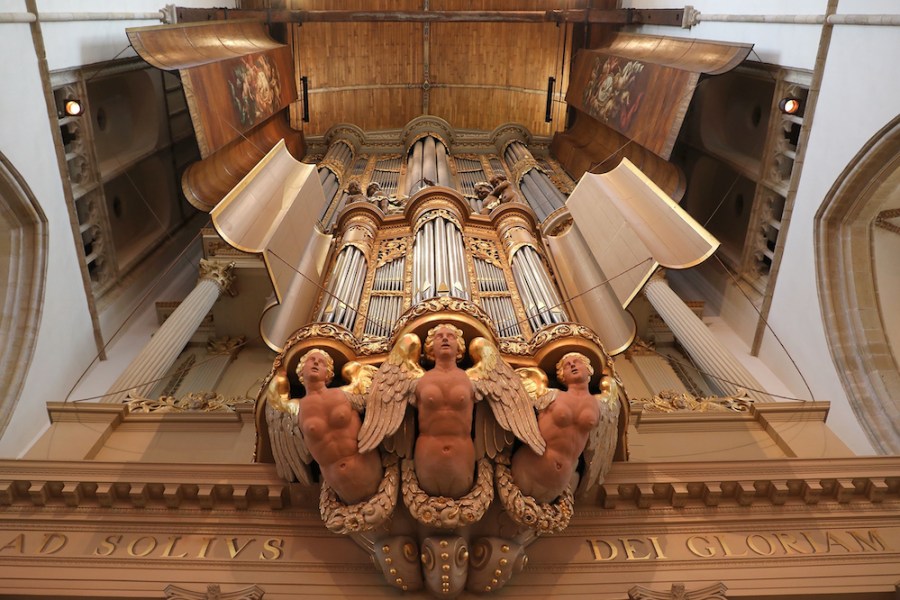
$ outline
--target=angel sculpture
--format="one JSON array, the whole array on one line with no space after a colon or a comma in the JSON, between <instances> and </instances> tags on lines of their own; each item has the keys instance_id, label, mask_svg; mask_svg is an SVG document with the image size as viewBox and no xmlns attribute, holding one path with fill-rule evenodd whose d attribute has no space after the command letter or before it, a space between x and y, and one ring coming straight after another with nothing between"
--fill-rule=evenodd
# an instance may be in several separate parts
<instances>
[{"instance_id":1,"label":"angel sculpture","mask_svg":"<svg viewBox=\"0 0 900 600\"><path fill-rule=\"evenodd\" d=\"M362 423L359 413L363 407L362 396L357 393L365 389L364 379L372 375L370 368L353 362L345 366L344 373L352 378L351 384L340 389L327 387L334 375L333 361L327 353L315 348L301 357L296 371L307 393L300 399L291 399L288 379L284 371L276 372L267 390L267 416L273 449L279 469L286 468L302 483L312 483L308 465L313 459L318 463L323 477L342 501L348 504L355 504L372 496L378 491L383 475L382 461L378 452L361 452L357 443L357 436ZM289 478L290 473L279 473Z\"/></svg>"},{"instance_id":2,"label":"angel sculpture","mask_svg":"<svg viewBox=\"0 0 900 600\"><path fill-rule=\"evenodd\" d=\"M521 376L526 379L526 386L534 399L540 432L546 442L546 450L542 455L525 446L513 453L511 467L512 479L522 492L539 502L551 503L571 485L580 457L584 453L585 467L580 488L586 489L601 483L609 468L616 448L619 407L617 386L612 378L604 378L604 393L594 397L587 388L593 372L589 359L581 353L572 352L563 356L557 364L557 379L566 386L566 390L548 389L546 375L537 369L519 369Z\"/></svg>"},{"instance_id":3,"label":"angel sculpture","mask_svg":"<svg viewBox=\"0 0 900 600\"><path fill-rule=\"evenodd\" d=\"M420 488L432 496L461 498L472 488L475 475L476 445L471 436L475 403L487 399L496 423L526 443L537 456L544 451L544 445L530 400L515 372L501 359L495 347L482 338L476 338L471 349L476 365L466 372L456 364L463 357L466 347L462 331L445 322L429 330L424 345L426 356L436 365L425 373L418 367L419 341L413 333L403 336L374 378L359 439L361 452L372 449L398 431L405 422L409 429L407 406L415 406L418 429L414 450L416 474ZM505 435L492 434L493 446Z\"/></svg>"}]
</instances>

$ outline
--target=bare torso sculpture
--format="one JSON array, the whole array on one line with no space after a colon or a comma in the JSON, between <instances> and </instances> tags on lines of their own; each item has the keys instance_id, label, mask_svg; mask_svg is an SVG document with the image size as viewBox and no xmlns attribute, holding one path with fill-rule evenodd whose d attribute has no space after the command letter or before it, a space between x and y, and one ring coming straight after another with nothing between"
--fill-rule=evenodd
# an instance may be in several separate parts
<instances>
[{"instance_id":1,"label":"bare torso sculpture","mask_svg":"<svg viewBox=\"0 0 900 600\"><path fill-rule=\"evenodd\" d=\"M579 457L585 449L590 434L598 424L601 416L597 398L589 392L588 385L593 372L588 359L579 353L569 353L560 360L557 366L558 379L567 387L566 391L557 392L554 400L538 412L538 426L547 446L543 455L538 455L527 447L523 447L514 454L512 461L512 478L523 492L541 502L552 502L568 487L578 465Z\"/></svg>"},{"instance_id":2,"label":"bare torso sculpture","mask_svg":"<svg viewBox=\"0 0 900 600\"><path fill-rule=\"evenodd\" d=\"M471 434L474 403L473 386L465 371L456 364L466 350L461 331L450 325L441 325L429 331L425 344L426 356L436 361L434 368L426 372L417 383L415 395L418 413L419 434L415 444L416 472L422 489L434 496L460 497L471 489L474 479L475 449Z\"/></svg>"},{"instance_id":3,"label":"bare torso sculpture","mask_svg":"<svg viewBox=\"0 0 900 600\"><path fill-rule=\"evenodd\" d=\"M307 394L300 400L298 423L312 458L318 463L324 478L343 501L349 504L358 502L373 495L377 490L383 474L381 461L378 451L359 453L357 438L362 422L359 414L344 391L325 387L333 378L333 360L322 350L311 350L302 357L298 366L298 374Z\"/></svg>"}]
</instances>

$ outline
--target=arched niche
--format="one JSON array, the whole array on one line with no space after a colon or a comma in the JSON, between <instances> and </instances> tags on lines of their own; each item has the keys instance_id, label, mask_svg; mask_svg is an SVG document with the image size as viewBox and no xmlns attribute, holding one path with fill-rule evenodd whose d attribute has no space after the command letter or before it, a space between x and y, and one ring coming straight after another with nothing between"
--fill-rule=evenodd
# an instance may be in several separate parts
<instances>
[{"instance_id":1,"label":"arched niche","mask_svg":"<svg viewBox=\"0 0 900 600\"><path fill-rule=\"evenodd\" d=\"M900 249L900 219L887 220L889 225L893 222L895 230L877 225L891 209L900 209L900 117L897 117L869 140L836 180L816 215L816 238L817 282L830 351L853 409L874 448L882 454L900 454L900 372L897 367L900 356L900 320L894 316L900 291L900 264L895 253L891 256L890 245Z\"/></svg>"},{"instance_id":2,"label":"arched niche","mask_svg":"<svg viewBox=\"0 0 900 600\"><path fill-rule=\"evenodd\" d=\"M3 292L0 313L0 436L5 430L18 403L33 353L39 326L46 274L48 241L46 217L26 182L4 155L0 152L0 288Z\"/></svg>"}]
</instances>

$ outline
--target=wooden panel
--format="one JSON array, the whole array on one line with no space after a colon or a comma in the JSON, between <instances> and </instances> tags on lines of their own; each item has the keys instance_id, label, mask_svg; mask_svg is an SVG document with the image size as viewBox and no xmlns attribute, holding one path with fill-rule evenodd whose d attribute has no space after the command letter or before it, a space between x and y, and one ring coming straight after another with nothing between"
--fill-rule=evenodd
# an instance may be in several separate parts
<instances>
[{"instance_id":1,"label":"wooden panel","mask_svg":"<svg viewBox=\"0 0 900 600\"><path fill-rule=\"evenodd\" d=\"M310 123L304 124L304 132L311 135L323 135L330 126L339 123L352 123L365 130L399 129L406 125L411 119L421 114L422 96L422 89L394 88L367 88L314 94L310 94Z\"/></svg>"},{"instance_id":2,"label":"wooden panel","mask_svg":"<svg viewBox=\"0 0 900 600\"><path fill-rule=\"evenodd\" d=\"M552 135L556 122L549 124L544 122L546 98L545 94L532 94L496 89L468 88L433 88L430 93L430 113L446 120L457 128L489 131L506 122L515 122L523 125L536 135Z\"/></svg>"},{"instance_id":3,"label":"wooden panel","mask_svg":"<svg viewBox=\"0 0 900 600\"><path fill-rule=\"evenodd\" d=\"M291 129L287 122L287 108L272 117L261 126L254 129L246 136L240 137L202 161L193 163L182 175L182 188L188 201L197 209L208 212L263 158L280 139L284 138L288 149L293 156L299 160L305 155L305 146L302 133Z\"/></svg>"},{"instance_id":4,"label":"wooden panel","mask_svg":"<svg viewBox=\"0 0 900 600\"><path fill-rule=\"evenodd\" d=\"M722 73L739 64L748 54L752 46L615 33L610 39L608 46L595 50L582 50L576 57L566 98L570 106L576 107L666 159L670 155L698 80L701 73Z\"/></svg>"},{"instance_id":5,"label":"wooden panel","mask_svg":"<svg viewBox=\"0 0 900 600\"><path fill-rule=\"evenodd\" d=\"M676 166L653 153L584 113L576 110L576 120L572 127L564 133L557 133L554 137L551 146L551 153L559 162L572 178L578 180L585 172L606 173L617 166L625 156L677 203L684 196L686 181L683 172Z\"/></svg>"},{"instance_id":6,"label":"wooden panel","mask_svg":"<svg viewBox=\"0 0 900 600\"><path fill-rule=\"evenodd\" d=\"M195 23L175 25L167 25L126 29L129 40L135 50L145 61L158 68L165 70L184 69L279 47L279 43L269 37L262 23L247 21L218 21L214 23Z\"/></svg>"}]
</instances>

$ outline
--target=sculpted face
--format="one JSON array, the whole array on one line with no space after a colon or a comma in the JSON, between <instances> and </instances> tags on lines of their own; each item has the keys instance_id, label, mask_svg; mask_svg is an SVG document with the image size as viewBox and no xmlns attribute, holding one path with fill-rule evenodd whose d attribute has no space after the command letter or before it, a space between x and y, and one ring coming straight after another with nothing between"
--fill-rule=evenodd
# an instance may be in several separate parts
<instances>
[{"instance_id":1,"label":"sculpted face","mask_svg":"<svg viewBox=\"0 0 900 600\"><path fill-rule=\"evenodd\" d=\"M361 187L358 181L351 181L348 185L347 192L352 195L361 194Z\"/></svg>"},{"instance_id":2,"label":"sculpted face","mask_svg":"<svg viewBox=\"0 0 900 600\"><path fill-rule=\"evenodd\" d=\"M593 369L588 358L580 353L573 352L565 355L557 364L557 377L560 381L568 386L574 383L588 382L593 374Z\"/></svg>"},{"instance_id":3,"label":"sculpted face","mask_svg":"<svg viewBox=\"0 0 900 600\"><path fill-rule=\"evenodd\" d=\"M433 360L445 357L451 357L458 361L465 354L465 341L461 330L449 324L442 324L428 331L425 344L426 357Z\"/></svg>"},{"instance_id":4,"label":"sculpted face","mask_svg":"<svg viewBox=\"0 0 900 600\"><path fill-rule=\"evenodd\" d=\"M489 183L485 182L480 182L475 185L475 191L478 198L483 199L489 195L493 188Z\"/></svg>"},{"instance_id":5,"label":"sculpted face","mask_svg":"<svg viewBox=\"0 0 900 600\"><path fill-rule=\"evenodd\" d=\"M313 349L302 356L298 364L297 373L301 384L306 385L306 382L322 381L327 385L332 380L334 373L333 361L327 353L321 350Z\"/></svg>"}]
</instances>

